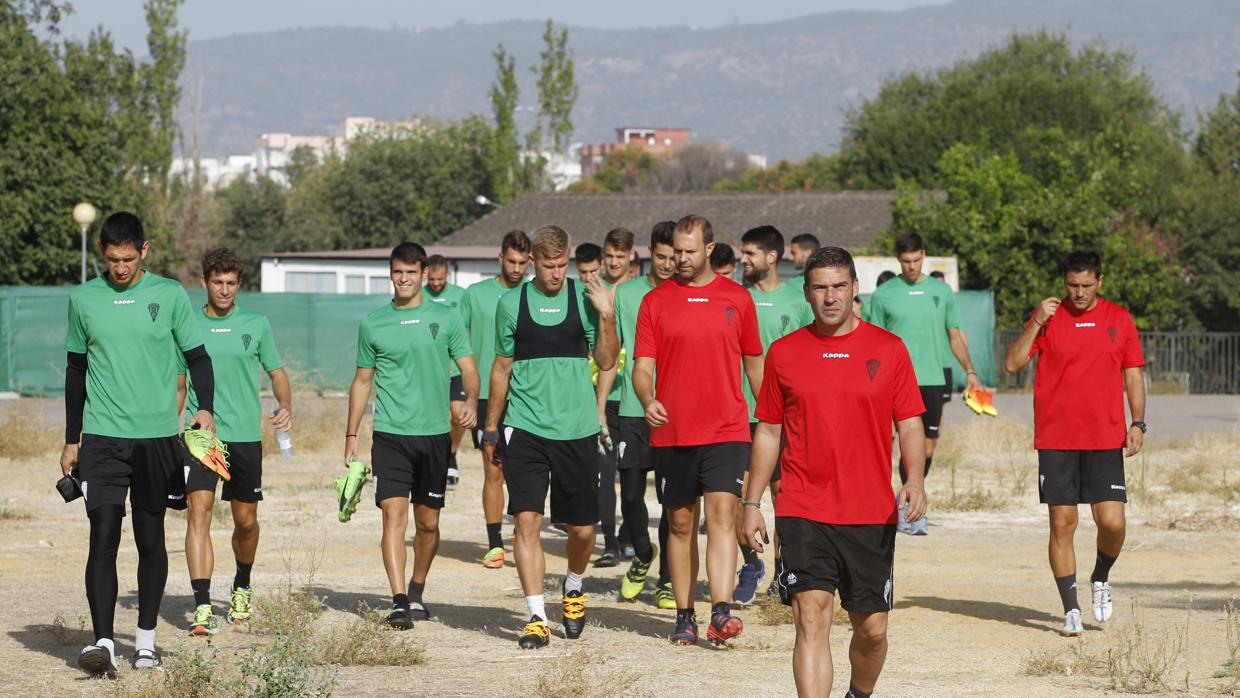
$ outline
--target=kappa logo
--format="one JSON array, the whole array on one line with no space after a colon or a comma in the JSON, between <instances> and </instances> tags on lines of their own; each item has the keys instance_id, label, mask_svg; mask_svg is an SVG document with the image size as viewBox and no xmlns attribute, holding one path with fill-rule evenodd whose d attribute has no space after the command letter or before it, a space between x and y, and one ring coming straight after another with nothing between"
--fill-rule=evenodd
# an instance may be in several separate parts
<instances>
[{"instance_id":1,"label":"kappa logo","mask_svg":"<svg viewBox=\"0 0 1240 698\"><path fill-rule=\"evenodd\" d=\"M1115 344L1117 337L1117 328L1113 326L1109 326L1106 330L1112 344Z\"/></svg>"},{"instance_id":2,"label":"kappa logo","mask_svg":"<svg viewBox=\"0 0 1240 698\"><path fill-rule=\"evenodd\" d=\"M248 351L250 345L253 337L249 334L243 334L241 337L244 349Z\"/></svg>"},{"instance_id":3,"label":"kappa logo","mask_svg":"<svg viewBox=\"0 0 1240 698\"><path fill-rule=\"evenodd\" d=\"M437 339L437 335L441 326L437 322L432 322L429 326L430 331L432 335L432 340Z\"/></svg>"},{"instance_id":4,"label":"kappa logo","mask_svg":"<svg viewBox=\"0 0 1240 698\"><path fill-rule=\"evenodd\" d=\"M925 291L909 291L908 294L910 296L918 296L925 295Z\"/></svg>"},{"instance_id":5,"label":"kappa logo","mask_svg":"<svg viewBox=\"0 0 1240 698\"><path fill-rule=\"evenodd\" d=\"M232 328L211 328L210 333L232 333Z\"/></svg>"},{"instance_id":6,"label":"kappa logo","mask_svg":"<svg viewBox=\"0 0 1240 698\"><path fill-rule=\"evenodd\" d=\"M444 498L444 494L442 493L430 492L428 491L427 493L430 497L438 499L442 499Z\"/></svg>"},{"instance_id":7,"label":"kappa logo","mask_svg":"<svg viewBox=\"0 0 1240 698\"><path fill-rule=\"evenodd\" d=\"M758 307L774 307L774 304L770 302L757 302L754 304Z\"/></svg>"},{"instance_id":8,"label":"kappa logo","mask_svg":"<svg viewBox=\"0 0 1240 698\"><path fill-rule=\"evenodd\" d=\"M689 297L686 302L695 303L704 303L709 302L709 298L697 297Z\"/></svg>"},{"instance_id":9,"label":"kappa logo","mask_svg":"<svg viewBox=\"0 0 1240 698\"><path fill-rule=\"evenodd\" d=\"M826 359L845 359L850 358L850 354L848 353L824 352L821 356L821 358Z\"/></svg>"},{"instance_id":10,"label":"kappa logo","mask_svg":"<svg viewBox=\"0 0 1240 698\"><path fill-rule=\"evenodd\" d=\"M932 296L932 301L936 308L939 307L941 300L939 296L935 295L936 296Z\"/></svg>"},{"instance_id":11,"label":"kappa logo","mask_svg":"<svg viewBox=\"0 0 1240 698\"><path fill-rule=\"evenodd\" d=\"M562 309L558 308L551 308L539 307L539 313L556 314L560 313Z\"/></svg>"},{"instance_id":12,"label":"kappa logo","mask_svg":"<svg viewBox=\"0 0 1240 698\"><path fill-rule=\"evenodd\" d=\"M1096 324L1092 322L1079 322L1075 323L1075 328L1089 328L1096 327Z\"/></svg>"},{"instance_id":13,"label":"kappa logo","mask_svg":"<svg viewBox=\"0 0 1240 698\"><path fill-rule=\"evenodd\" d=\"M735 309L729 306L726 310L727 321L729 325L732 325L735 315Z\"/></svg>"},{"instance_id":14,"label":"kappa logo","mask_svg":"<svg viewBox=\"0 0 1240 698\"><path fill-rule=\"evenodd\" d=\"M413 325L420 324L421 320L419 319L412 319L408 320L403 320L399 323L402 325Z\"/></svg>"},{"instance_id":15,"label":"kappa logo","mask_svg":"<svg viewBox=\"0 0 1240 698\"><path fill-rule=\"evenodd\" d=\"M115 305L131 305L136 303L136 301L131 299L125 300L114 300L113 303Z\"/></svg>"},{"instance_id":16,"label":"kappa logo","mask_svg":"<svg viewBox=\"0 0 1240 698\"><path fill-rule=\"evenodd\" d=\"M871 359L866 362L867 371L871 381L875 378L881 364L879 360L875 359Z\"/></svg>"},{"instance_id":17,"label":"kappa logo","mask_svg":"<svg viewBox=\"0 0 1240 698\"><path fill-rule=\"evenodd\" d=\"M781 331L786 333L787 330L791 322L791 317L787 315L781 315Z\"/></svg>"},{"instance_id":18,"label":"kappa logo","mask_svg":"<svg viewBox=\"0 0 1240 698\"><path fill-rule=\"evenodd\" d=\"M786 581L788 586L795 585L797 582L797 577L794 572L789 572L786 577Z\"/></svg>"},{"instance_id":19,"label":"kappa logo","mask_svg":"<svg viewBox=\"0 0 1240 698\"><path fill-rule=\"evenodd\" d=\"M1109 487L1113 490L1126 491L1126 486L1122 485L1114 485L1114 484Z\"/></svg>"},{"instance_id":20,"label":"kappa logo","mask_svg":"<svg viewBox=\"0 0 1240 698\"><path fill-rule=\"evenodd\" d=\"M155 322L159 313L160 307L159 303L152 303L148 305L148 311L150 315L153 322Z\"/></svg>"}]
</instances>

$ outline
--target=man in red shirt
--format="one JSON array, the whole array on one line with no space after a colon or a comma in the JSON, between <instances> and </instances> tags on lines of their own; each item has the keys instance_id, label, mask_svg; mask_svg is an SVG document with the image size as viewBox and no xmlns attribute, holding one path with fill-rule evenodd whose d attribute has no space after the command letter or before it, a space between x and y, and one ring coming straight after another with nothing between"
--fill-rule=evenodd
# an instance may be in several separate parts
<instances>
[{"instance_id":1,"label":"man in red shirt","mask_svg":"<svg viewBox=\"0 0 1240 698\"><path fill-rule=\"evenodd\" d=\"M744 624L730 612L737 552L734 514L749 457L748 407L741 391L741 366L755 395L762 384L762 347L753 299L740 284L712 272L708 259L714 247L712 225L702 216L689 215L679 220L672 238L677 275L649 292L641 302L637 320L633 385L651 429L650 439L658 486L669 523L668 557L677 609L676 629L670 639L677 645L695 645L699 636L692 600L698 569L692 546L697 527L695 506L702 497L708 525L707 569L713 613L707 635L717 645L740 634Z\"/></svg>"},{"instance_id":2,"label":"man in red shirt","mask_svg":"<svg viewBox=\"0 0 1240 698\"><path fill-rule=\"evenodd\" d=\"M1144 361L1136 328L1127 310L1098 296L1103 280L1100 255L1092 251L1074 251L1062 262L1067 299L1047 298L1040 303L1021 336L1008 349L1004 367L1014 374L1038 356L1034 394L1035 444L1039 457L1040 501L1048 505L1050 522L1049 561L1064 606L1065 622L1060 634L1074 636L1082 634L1083 624L1076 589L1076 564L1073 540L1078 520L1078 503L1090 503L1097 530L1097 555L1091 581L1093 619L1102 624L1110 619L1113 608L1108 574L1122 548L1126 533L1125 512L1126 492L1123 457L1136 455L1142 448L1145 431ZM1125 392L1132 421L1126 422L1123 405Z\"/></svg>"},{"instance_id":3,"label":"man in red shirt","mask_svg":"<svg viewBox=\"0 0 1240 698\"><path fill-rule=\"evenodd\" d=\"M743 531L751 546L760 551L769 541L759 502L779 457L783 476L775 513L780 552L776 581L783 602L792 606L796 633L793 662L795 682L800 696L826 696L830 691L834 674L828 642L836 592L854 628L849 654L852 666L849 698L869 698L885 661L887 618L893 602L893 564L898 506L906 506L905 521L915 521L925 513L924 475L925 437L920 416L925 410L909 353L900 337L858 319L851 310L858 283L851 254L839 247L822 247L810 254L805 267L805 291L815 322L774 342L768 351L755 413L757 420L744 509ZM902 460L908 465L908 478L896 497L891 490L891 424L896 423Z\"/></svg>"}]
</instances>

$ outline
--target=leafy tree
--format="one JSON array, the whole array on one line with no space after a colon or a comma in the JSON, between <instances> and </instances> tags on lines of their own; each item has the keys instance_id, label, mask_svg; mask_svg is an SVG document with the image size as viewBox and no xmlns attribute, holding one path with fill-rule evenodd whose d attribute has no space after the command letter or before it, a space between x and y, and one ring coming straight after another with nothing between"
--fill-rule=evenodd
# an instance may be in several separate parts
<instances>
[{"instance_id":1,"label":"leafy tree","mask_svg":"<svg viewBox=\"0 0 1240 698\"><path fill-rule=\"evenodd\" d=\"M836 155L824 155L820 153L813 153L804 160L797 162L782 160L769 168L749 168L739 179L724 179L713 185L716 191L753 191L774 192L824 190L831 191L840 189L839 180L840 158Z\"/></svg>"},{"instance_id":2,"label":"leafy tree","mask_svg":"<svg viewBox=\"0 0 1240 698\"><path fill-rule=\"evenodd\" d=\"M570 191L587 192L653 192L658 190L661 163L657 158L638 146L632 145L610 152L596 171L592 178L582 180L571 186Z\"/></svg>"},{"instance_id":3,"label":"leafy tree","mask_svg":"<svg viewBox=\"0 0 1240 698\"><path fill-rule=\"evenodd\" d=\"M546 23L543 38L544 47L540 53L540 65L530 67L536 78L539 107L536 125L527 136L527 147L531 150L540 150L549 144L554 152L564 153L569 145L574 128L571 116L578 94L573 56L568 46L568 32L566 28L557 32L550 18Z\"/></svg>"},{"instance_id":4,"label":"leafy tree","mask_svg":"<svg viewBox=\"0 0 1240 698\"><path fill-rule=\"evenodd\" d=\"M220 209L220 228L212 246L228 246L246 262L247 274L242 281L247 289L258 289L261 281L259 273L262 255L285 247L290 236L286 221L287 198L285 188L268 177L260 177L254 181L238 178L216 192L216 202Z\"/></svg>"},{"instance_id":5,"label":"leafy tree","mask_svg":"<svg viewBox=\"0 0 1240 698\"><path fill-rule=\"evenodd\" d=\"M496 78L492 85L489 95L493 113L494 127L488 158L488 165L491 175L492 187L499 201L505 203L513 199L519 190L519 178L520 156L515 112L519 103L519 92L515 72L515 62L511 54L500 43L492 54L497 64Z\"/></svg>"}]
</instances>

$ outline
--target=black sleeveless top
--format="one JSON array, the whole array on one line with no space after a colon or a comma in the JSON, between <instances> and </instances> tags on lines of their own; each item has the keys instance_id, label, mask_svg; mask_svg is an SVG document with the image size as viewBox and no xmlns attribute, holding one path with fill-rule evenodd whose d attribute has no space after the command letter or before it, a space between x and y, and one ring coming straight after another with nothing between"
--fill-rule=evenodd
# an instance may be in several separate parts
<instances>
[{"instance_id":1,"label":"black sleeveless top","mask_svg":"<svg viewBox=\"0 0 1240 698\"><path fill-rule=\"evenodd\" d=\"M574 279L566 279L565 287L561 292L567 294L567 308L565 318L557 325L542 325L534 321L529 311L527 293L532 281L523 285L520 294L518 314L514 335L514 361L544 358L588 358L589 346L584 326L581 320Z\"/></svg>"}]
</instances>

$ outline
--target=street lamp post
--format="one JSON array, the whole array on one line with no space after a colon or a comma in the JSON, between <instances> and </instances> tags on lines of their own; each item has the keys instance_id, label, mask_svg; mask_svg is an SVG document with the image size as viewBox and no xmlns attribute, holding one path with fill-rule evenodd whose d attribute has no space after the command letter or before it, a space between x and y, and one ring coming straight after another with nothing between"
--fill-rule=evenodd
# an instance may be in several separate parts
<instances>
[{"instance_id":1,"label":"street lamp post","mask_svg":"<svg viewBox=\"0 0 1240 698\"><path fill-rule=\"evenodd\" d=\"M489 206L497 209L502 207L484 195L479 194L475 198L475 203L480 206Z\"/></svg>"},{"instance_id":2,"label":"street lamp post","mask_svg":"<svg viewBox=\"0 0 1240 698\"><path fill-rule=\"evenodd\" d=\"M81 283L85 284L87 280L87 233L90 226L96 219L97 212L94 206L89 203L83 202L76 205L73 210L72 215L75 222L80 226L81 232Z\"/></svg>"}]
</instances>

